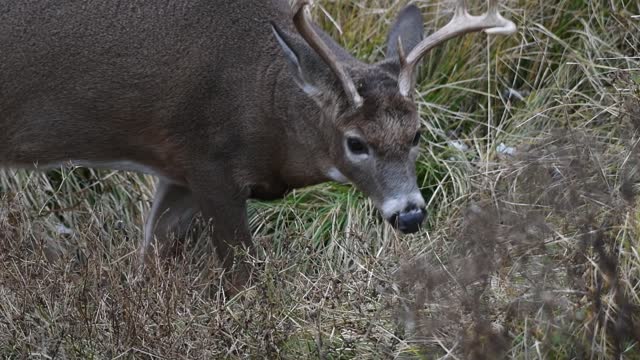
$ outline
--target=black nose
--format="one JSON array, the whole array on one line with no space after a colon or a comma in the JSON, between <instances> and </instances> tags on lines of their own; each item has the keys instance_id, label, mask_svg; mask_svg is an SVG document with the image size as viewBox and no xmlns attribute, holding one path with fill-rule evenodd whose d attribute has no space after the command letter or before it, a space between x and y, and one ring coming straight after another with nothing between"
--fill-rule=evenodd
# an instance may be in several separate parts
<instances>
[{"instance_id":1,"label":"black nose","mask_svg":"<svg viewBox=\"0 0 640 360\"><path fill-rule=\"evenodd\" d=\"M425 209L413 209L394 215L390 220L391 224L399 230L404 233L408 234L418 232L425 218L426 213Z\"/></svg>"}]
</instances>

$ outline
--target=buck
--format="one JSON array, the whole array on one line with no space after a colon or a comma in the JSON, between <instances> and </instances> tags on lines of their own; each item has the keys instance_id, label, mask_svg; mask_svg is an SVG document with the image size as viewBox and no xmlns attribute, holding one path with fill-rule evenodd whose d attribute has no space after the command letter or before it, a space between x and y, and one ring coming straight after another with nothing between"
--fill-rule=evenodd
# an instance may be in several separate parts
<instances>
[{"instance_id":1,"label":"buck","mask_svg":"<svg viewBox=\"0 0 640 360\"><path fill-rule=\"evenodd\" d=\"M389 34L385 60L369 65L354 58L311 21L310 1L297 1L291 9L287 0L129 1L106 0L89 2L8 0L0 3L0 163L3 167L47 169L67 164L144 172L159 178L152 208L147 219L141 252L145 252L155 238L160 245L173 235L182 236L198 212L213 225L212 240L225 267L231 266L236 247L252 247L246 211L247 199L276 199L293 189L328 181L350 182L370 197L382 215L402 233L417 232L426 215L425 203L416 183L415 164L420 142L420 118L413 97L417 68L425 53L447 40L469 32L511 34L516 26L499 14L497 0L488 0L488 11L479 17L468 14L465 1L458 0L451 23L423 39L422 15L416 5L402 9Z\"/></svg>"}]
</instances>

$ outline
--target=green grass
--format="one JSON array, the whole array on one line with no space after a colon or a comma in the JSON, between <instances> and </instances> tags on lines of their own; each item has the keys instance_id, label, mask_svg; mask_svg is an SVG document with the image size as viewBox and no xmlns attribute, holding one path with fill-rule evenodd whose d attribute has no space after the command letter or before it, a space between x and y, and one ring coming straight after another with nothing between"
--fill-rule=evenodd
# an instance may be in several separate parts
<instances>
[{"instance_id":1,"label":"green grass","mask_svg":"<svg viewBox=\"0 0 640 360\"><path fill-rule=\"evenodd\" d=\"M520 31L509 39L472 34L448 43L426 57L420 75L418 100L425 125L423 153L418 164L419 182L428 201L430 213L428 228L416 235L400 236L381 220L369 200L350 187L330 183L297 191L281 201L251 204L251 221L258 249L254 287L230 299L219 291L216 264L202 252L186 251L174 260L151 267L144 281L135 276L136 247L142 237L142 223L152 197L153 178L131 174L68 168L48 174L6 171L0 177L0 358L89 358L307 358L524 359L640 358L640 246L635 191L639 179L640 79L640 4L636 1L521 1L504 2L506 15L517 23ZM313 15L322 26L361 59L373 62L382 57L387 28L406 1L359 0L350 2L320 1L332 21L317 6ZM450 2L420 2L430 32L447 21ZM502 95L510 89L524 95L521 101L509 101ZM501 144L518 150L511 156L496 151ZM60 225L71 231L61 235ZM464 152L452 145L465 144Z\"/></svg>"}]
</instances>

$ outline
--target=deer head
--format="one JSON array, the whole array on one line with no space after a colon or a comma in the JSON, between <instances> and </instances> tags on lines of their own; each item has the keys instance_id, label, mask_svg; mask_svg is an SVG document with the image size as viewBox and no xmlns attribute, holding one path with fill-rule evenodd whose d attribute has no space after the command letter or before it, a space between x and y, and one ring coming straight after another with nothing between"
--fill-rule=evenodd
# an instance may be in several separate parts
<instances>
[{"instance_id":1,"label":"deer head","mask_svg":"<svg viewBox=\"0 0 640 360\"><path fill-rule=\"evenodd\" d=\"M497 0L489 0L489 11L481 16L468 15L465 0L458 0L454 17L448 24L423 40L423 20L418 7L410 6L403 10L390 31L385 59L373 65L362 63L351 56L322 33L311 23L310 0L300 0L295 3L293 22L302 39L273 25L274 33L283 51L295 81L302 91L318 105L324 133L320 134L328 144L330 161L333 165L327 175L334 180L351 182L371 198L384 217L399 230L406 233L416 232L425 219L426 205L416 183L415 165L420 149L420 117L413 96L416 79L416 69L423 56L437 45L468 32L483 31L487 33L509 34L515 31L515 25L501 16L497 9Z\"/></svg>"}]
</instances>

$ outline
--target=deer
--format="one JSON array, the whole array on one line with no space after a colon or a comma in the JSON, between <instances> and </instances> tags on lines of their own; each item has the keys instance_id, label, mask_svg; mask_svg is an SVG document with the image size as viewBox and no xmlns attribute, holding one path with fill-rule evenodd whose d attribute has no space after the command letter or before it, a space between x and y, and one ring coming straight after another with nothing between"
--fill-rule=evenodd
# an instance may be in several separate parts
<instances>
[{"instance_id":1,"label":"deer","mask_svg":"<svg viewBox=\"0 0 640 360\"><path fill-rule=\"evenodd\" d=\"M421 122L414 95L420 61L434 47L465 33L512 34L517 26L499 13L497 0L488 0L488 9L483 15L469 15L466 0L458 0L450 23L425 37L421 10L413 4L402 9L389 30L385 58L373 64L361 63L312 21L311 0L298 0L291 7L287 0L184 0L165 2L145 0L127 2L112 0L79 3L70 0L36 1L8 0L0 5L0 167L44 170L69 165L141 172L158 177L153 202L144 226L141 254L147 253L155 240L160 246L173 236L183 236L198 214L212 225L212 242L224 269L230 269L240 248L252 249L252 237L247 218L247 200L275 200L295 189L330 181L350 183L369 197L384 219L401 233L417 233L427 215L426 204L417 184L415 166L420 149Z\"/></svg>"}]
</instances>

